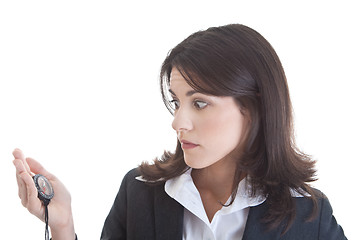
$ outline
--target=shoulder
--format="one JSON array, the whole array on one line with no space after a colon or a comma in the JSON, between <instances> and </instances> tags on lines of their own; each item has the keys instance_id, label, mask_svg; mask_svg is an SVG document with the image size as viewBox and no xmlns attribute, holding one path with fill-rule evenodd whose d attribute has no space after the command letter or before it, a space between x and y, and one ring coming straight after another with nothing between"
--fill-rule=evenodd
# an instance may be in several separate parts
<instances>
[{"instance_id":1,"label":"shoulder","mask_svg":"<svg viewBox=\"0 0 360 240\"><path fill-rule=\"evenodd\" d=\"M152 184L145 181L141 179L141 175L139 170L137 169L139 168L134 168L125 174L120 187L120 192L126 192L127 196L129 194L134 194L136 195L140 193L140 191L143 196L145 193L149 194L153 194L153 193L155 189L160 189L158 190L164 189L164 184Z\"/></svg>"},{"instance_id":2,"label":"shoulder","mask_svg":"<svg viewBox=\"0 0 360 240\"><path fill-rule=\"evenodd\" d=\"M138 168L134 168L127 173L124 177L122 181L118 195L119 198L126 199L129 206L147 205L152 204L155 200L155 202L159 199L164 199L165 203L173 200L165 191L165 182L150 182L145 180L141 178L141 174Z\"/></svg>"},{"instance_id":3,"label":"shoulder","mask_svg":"<svg viewBox=\"0 0 360 240\"><path fill-rule=\"evenodd\" d=\"M322 203L325 199L326 200L328 201L326 196L324 193L317 189L313 188L311 188L312 191L311 195L307 194L303 196L293 196L296 206L296 215L297 217L303 214L302 218L306 218L306 215L310 216L314 208L316 209L320 209L322 207ZM312 195L313 198L309 197Z\"/></svg>"},{"instance_id":4,"label":"shoulder","mask_svg":"<svg viewBox=\"0 0 360 240\"><path fill-rule=\"evenodd\" d=\"M177 214L182 213L182 206L179 204L165 192L165 182L155 183L148 182L138 178L141 175L138 169L132 169L125 175L117 197L123 201L114 203L120 205L126 209L128 220L131 219L131 222L139 224L142 223L149 224L154 220L155 216L159 217L158 222L164 222L164 224L172 218L171 214L173 214L178 218Z\"/></svg>"},{"instance_id":5,"label":"shoulder","mask_svg":"<svg viewBox=\"0 0 360 240\"><path fill-rule=\"evenodd\" d=\"M324 193L317 189L312 189L313 193L316 198L316 203L309 197L293 197L296 209L295 218L287 232L280 239L308 239L337 240L342 240L346 239L343 231L341 227L337 222L333 214L332 208L329 200ZM272 236L276 239L281 237L282 227L277 228L270 231L265 223L261 223L269 207L269 203L266 201L263 203L250 209L247 225L249 229L247 234L251 233L256 235L264 234L268 236ZM315 215L311 218L312 214L315 209Z\"/></svg>"},{"instance_id":6,"label":"shoulder","mask_svg":"<svg viewBox=\"0 0 360 240\"><path fill-rule=\"evenodd\" d=\"M121 185L114 202L112 209L116 210L116 215L121 216L127 216L128 220L133 218L133 222L144 221L150 221L153 217L153 209L155 200L159 195L163 196L166 194L164 190L164 186L154 185L136 179L140 174L137 168L131 170L126 174L123 179Z\"/></svg>"},{"instance_id":7,"label":"shoulder","mask_svg":"<svg viewBox=\"0 0 360 240\"><path fill-rule=\"evenodd\" d=\"M155 239L156 221L162 223L168 221L174 213L176 205L172 199L166 195L164 188L164 184L160 185L149 184L143 181L136 179L140 174L138 169L132 169L124 176L118 193L111 209L105 221L102 233L102 239ZM182 210L178 207L178 213Z\"/></svg>"},{"instance_id":8,"label":"shoulder","mask_svg":"<svg viewBox=\"0 0 360 240\"><path fill-rule=\"evenodd\" d=\"M308 239L311 239L310 236L317 236L317 238L315 239L338 240L346 239L342 228L337 222L333 214L333 210L329 200L325 194L319 190L313 188L313 193L316 198L316 202L313 202L310 198L306 197L299 197L295 198L296 206L296 216L294 222L289 231L289 235L296 236L300 236L304 234L308 234ZM315 211L315 215L311 218L313 211Z\"/></svg>"},{"instance_id":9,"label":"shoulder","mask_svg":"<svg viewBox=\"0 0 360 240\"><path fill-rule=\"evenodd\" d=\"M316 200L317 201L313 201L311 198L307 197L295 197L296 209L296 215L299 216L304 215L304 213L310 213L311 215L311 211L315 208L317 211L315 216L315 220L323 220L324 215L332 215L332 208L329 200L327 196L321 191L315 188L312 188L312 193Z\"/></svg>"},{"instance_id":10,"label":"shoulder","mask_svg":"<svg viewBox=\"0 0 360 240\"><path fill-rule=\"evenodd\" d=\"M132 169L125 174L124 179L124 180L131 181L135 179L137 177L141 175L138 169L139 168L134 168Z\"/></svg>"},{"instance_id":11,"label":"shoulder","mask_svg":"<svg viewBox=\"0 0 360 240\"><path fill-rule=\"evenodd\" d=\"M319 191L320 197L319 195L318 202L318 208L319 230L319 239L339 240L346 239L344 232L342 228L337 222L335 217L333 214L333 210L329 200L325 194Z\"/></svg>"}]
</instances>

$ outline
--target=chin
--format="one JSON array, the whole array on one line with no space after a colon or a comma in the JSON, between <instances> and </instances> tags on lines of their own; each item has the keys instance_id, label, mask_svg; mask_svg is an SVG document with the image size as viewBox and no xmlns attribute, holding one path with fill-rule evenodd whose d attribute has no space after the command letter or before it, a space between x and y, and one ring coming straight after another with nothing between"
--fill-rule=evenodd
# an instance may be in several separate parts
<instances>
[{"instance_id":1,"label":"chin","mask_svg":"<svg viewBox=\"0 0 360 240\"><path fill-rule=\"evenodd\" d=\"M195 160L196 161L191 161L189 158L187 161L185 157L184 159L187 166L193 169L203 169L209 166L210 165L199 162Z\"/></svg>"}]
</instances>

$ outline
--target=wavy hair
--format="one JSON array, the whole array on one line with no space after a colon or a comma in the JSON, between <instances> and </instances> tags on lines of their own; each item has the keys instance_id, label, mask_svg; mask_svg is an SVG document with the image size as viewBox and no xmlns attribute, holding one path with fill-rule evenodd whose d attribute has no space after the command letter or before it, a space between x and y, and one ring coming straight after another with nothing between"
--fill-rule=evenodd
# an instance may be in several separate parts
<instances>
[{"instance_id":1,"label":"wavy hair","mask_svg":"<svg viewBox=\"0 0 360 240\"><path fill-rule=\"evenodd\" d=\"M171 50L162 65L160 76L160 87L163 100L169 111L173 113L168 94L171 70L176 67L190 86L197 91L205 94L217 96L231 96L237 101L241 109L245 109L250 120L242 147L242 151L237 160L237 167L233 184L232 201L235 197L237 187L244 172L249 176L252 195L262 194L267 197L269 208L263 219L268 225L270 229L284 225L283 234L290 228L295 216L295 204L291 194L291 188L314 202L313 212L308 220L316 216L317 209L315 191L307 184L315 180L315 161L298 149L295 144L293 126L292 107L286 77L280 60L272 46L264 37L254 30L238 23L219 27L214 27L194 33L184 40ZM180 143L178 141L175 153L165 151L163 156L154 160L154 164L142 163L139 167L142 176L149 181L164 181L180 175L189 168L185 163Z\"/></svg>"}]
</instances>

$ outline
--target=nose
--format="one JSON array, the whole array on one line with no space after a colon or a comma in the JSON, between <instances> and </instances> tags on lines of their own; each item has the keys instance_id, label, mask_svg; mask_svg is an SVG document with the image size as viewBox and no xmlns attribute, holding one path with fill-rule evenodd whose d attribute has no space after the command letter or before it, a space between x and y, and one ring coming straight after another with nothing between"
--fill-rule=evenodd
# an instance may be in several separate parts
<instances>
[{"instance_id":1,"label":"nose","mask_svg":"<svg viewBox=\"0 0 360 240\"><path fill-rule=\"evenodd\" d=\"M183 109L180 107L174 114L174 118L172 124L172 128L178 133L182 131L188 131L193 129L193 124L192 122L190 113L185 109Z\"/></svg>"}]
</instances>

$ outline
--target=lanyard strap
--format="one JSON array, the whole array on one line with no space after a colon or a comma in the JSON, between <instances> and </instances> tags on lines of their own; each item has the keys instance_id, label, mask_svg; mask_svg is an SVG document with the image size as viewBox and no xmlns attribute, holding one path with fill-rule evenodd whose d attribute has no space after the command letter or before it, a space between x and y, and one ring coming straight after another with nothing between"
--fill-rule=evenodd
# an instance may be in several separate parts
<instances>
[{"instance_id":1,"label":"lanyard strap","mask_svg":"<svg viewBox=\"0 0 360 240\"><path fill-rule=\"evenodd\" d=\"M45 213L45 240L49 240L49 236L48 221L49 217L48 210L48 202L47 205L44 201Z\"/></svg>"}]
</instances>

